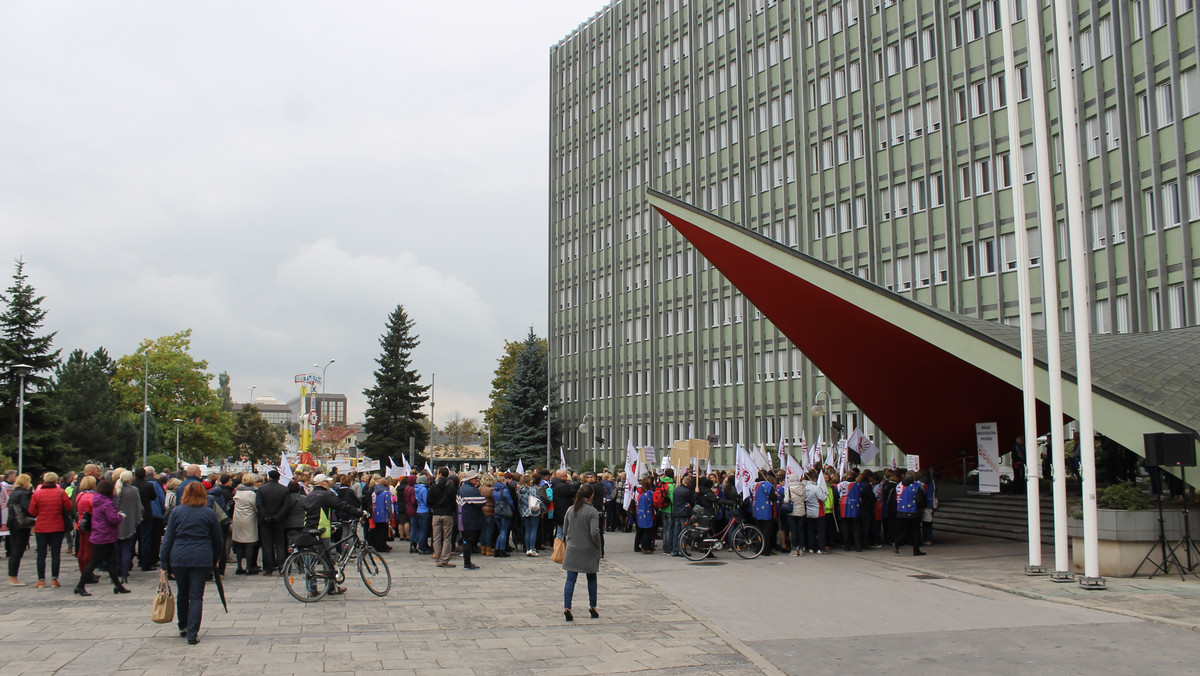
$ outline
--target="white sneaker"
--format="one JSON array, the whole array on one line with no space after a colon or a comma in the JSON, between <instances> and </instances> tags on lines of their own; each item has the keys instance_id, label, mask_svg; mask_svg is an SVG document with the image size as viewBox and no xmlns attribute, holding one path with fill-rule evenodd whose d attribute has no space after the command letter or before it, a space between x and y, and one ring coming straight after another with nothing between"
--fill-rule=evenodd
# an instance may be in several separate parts
<instances>
[{"instance_id":1,"label":"white sneaker","mask_svg":"<svg viewBox=\"0 0 1200 676\"><path fill-rule=\"evenodd\" d=\"M535 557L539 557L540 555L540 553L538 551L534 550L531 554L531 556Z\"/></svg>"}]
</instances>

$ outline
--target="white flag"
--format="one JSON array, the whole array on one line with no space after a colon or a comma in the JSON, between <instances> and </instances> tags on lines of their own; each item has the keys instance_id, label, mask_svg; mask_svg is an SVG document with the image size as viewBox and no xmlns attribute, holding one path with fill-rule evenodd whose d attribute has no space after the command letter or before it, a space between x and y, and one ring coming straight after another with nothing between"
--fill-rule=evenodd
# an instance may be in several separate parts
<instances>
[{"instance_id":1,"label":"white flag","mask_svg":"<svg viewBox=\"0 0 1200 676\"><path fill-rule=\"evenodd\" d=\"M639 462L638 463L639 455L637 450L633 445L630 439L627 444L627 452L625 466L625 473L623 503L623 509L628 510L629 506L633 499L638 484Z\"/></svg>"},{"instance_id":2,"label":"white flag","mask_svg":"<svg viewBox=\"0 0 1200 676\"><path fill-rule=\"evenodd\" d=\"M760 447L754 447L752 453L753 453L752 458L756 466L755 480L757 480L757 470L768 469L772 468L772 463L770 457L765 450L765 445L760 444Z\"/></svg>"},{"instance_id":3,"label":"white flag","mask_svg":"<svg viewBox=\"0 0 1200 676\"><path fill-rule=\"evenodd\" d=\"M711 458L710 458L706 460L706 468L705 475L708 476L712 474L711 462Z\"/></svg>"},{"instance_id":4,"label":"white flag","mask_svg":"<svg viewBox=\"0 0 1200 676\"><path fill-rule=\"evenodd\" d=\"M429 474L432 475L433 473L430 466L428 460L425 464L424 471Z\"/></svg>"},{"instance_id":5,"label":"white flag","mask_svg":"<svg viewBox=\"0 0 1200 676\"><path fill-rule=\"evenodd\" d=\"M295 479L289 462L286 457L286 453L282 453L281 462L279 468L281 483L286 486Z\"/></svg>"},{"instance_id":6,"label":"white flag","mask_svg":"<svg viewBox=\"0 0 1200 676\"><path fill-rule=\"evenodd\" d=\"M803 476L803 470L799 463L792 457L789 454L786 458L787 480L789 484L793 476Z\"/></svg>"},{"instance_id":7,"label":"white flag","mask_svg":"<svg viewBox=\"0 0 1200 676\"><path fill-rule=\"evenodd\" d=\"M835 444L831 444L825 459L823 464L830 467L835 467L837 462L837 450Z\"/></svg>"},{"instance_id":8,"label":"white flag","mask_svg":"<svg viewBox=\"0 0 1200 676\"><path fill-rule=\"evenodd\" d=\"M389 467L385 470L385 476L389 478L399 478L404 476L403 469L395 465L393 460L390 455L388 458Z\"/></svg>"},{"instance_id":9,"label":"white flag","mask_svg":"<svg viewBox=\"0 0 1200 676\"><path fill-rule=\"evenodd\" d=\"M407 457L402 455L402 469L405 477L411 474L412 470Z\"/></svg>"},{"instance_id":10,"label":"white flag","mask_svg":"<svg viewBox=\"0 0 1200 676\"><path fill-rule=\"evenodd\" d=\"M517 467L516 472L519 476L523 476L524 474L523 460L519 458Z\"/></svg>"},{"instance_id":11,"label":"white flag","mask_svg":"<svg viewBox=\"0 0 1200 676\"><path fill-rule=\"evenodd\" d=\"M560 446L560 470L567 470L567 463L566 463L564 450Z\"/></svg>"},{"instance_id":12,"label":"white flag","mask_svg":"<svg viewBox=\"0 0 1200 676\"><path fill-rule=\"evenodd\" d=\"M855 428L847 441L849 449L856 451L860 456L861 465L866 465L880 453L880 449L859 429Z\"/></svg>"},{"instance_id":13,"label":"white flag","mask_svg":"<svg viewBox=\"0 0 1200 676\"><path fill-rule=\"evenodd\" d=\"M780 468L784 468L787 466L786 461L787 456L784 449L785 441L784 437L781 434L777 446L777 453Z\"/></svg>"},{"instance_id":14,"label":"white flag","mask_svg":"<svg viewBox=\"0 0 1200 676\"><path fill-rule=\"evenodd\" d=\"M825 472L823 470L818 472L819 476L817 484L818 488L823 489L827 487L825 476Z\"/></svg>"},{"instance_id":15,"label":"white flag","mask_svg":"<svg viewBox=\"0 0 1200 676\"><path fill-rule=\"evenodd\" d=\"M823 446L822 436L823 432L819 430L817 439L814 445L809 449L812 454L812 458L810 462L810 465L815 467L822 462L822 444Z\"/></svg>"}]
</instances>

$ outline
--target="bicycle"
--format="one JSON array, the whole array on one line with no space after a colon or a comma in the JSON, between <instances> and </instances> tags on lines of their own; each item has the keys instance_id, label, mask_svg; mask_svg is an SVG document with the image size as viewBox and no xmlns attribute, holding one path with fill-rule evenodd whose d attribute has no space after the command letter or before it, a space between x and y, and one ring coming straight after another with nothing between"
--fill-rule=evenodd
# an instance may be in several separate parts
<instances>
[{"instance_id":1,"label":"bicycle","mask_svg":"<svg viewBox=\"0 0 1200 676\"><path fill-rule=\"evenodd\" d=\"M347 532L340 540L323 547L319 534L319 529L305 529L289 547L289 555L282 566L282 574L287 590L292 597L302 602L309 603L319 601L345 580L344 570L351 560L357 558L357 570L364 584L370 592L379 597L387 595L391 589L392 581L390 570L381 555L358 536L358 524L366 521L365 517L361 521L339 522ZM339 549L343 549L336 559L330 555Z\"/></svg>"},{"instance_id":2,"label":"bicycle","mask_svg":"<svg viewBox=\"0 0 1200 676\"><path fill-rule=\"evenodd\" d=\"M718 534L711 535L712 529L699 527L694 520L690 521L680 534L679 543L682 553L687 559L695 561L703 560L715 550L723 550L727 546L744 559L755 559L763 552L765 541L761 530L754 526L742 523L742 519L735 514Z\"/></svg>"}]
</instances>

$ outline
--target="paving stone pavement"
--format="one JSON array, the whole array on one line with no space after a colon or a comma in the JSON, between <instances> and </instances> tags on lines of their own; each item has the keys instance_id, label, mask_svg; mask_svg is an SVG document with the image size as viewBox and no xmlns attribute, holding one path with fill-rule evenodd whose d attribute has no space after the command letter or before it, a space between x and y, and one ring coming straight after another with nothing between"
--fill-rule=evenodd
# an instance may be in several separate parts
<instances>
[{"instance_id":1,"label":"paving stone pavement","mask_svg":"<svg viewBox=\"0 0 1200 676\"><path fill-rule=\"evenodd\" d=\"M586 583L576 585L575 622L565 623L562 612L563 571L546 556L534 558L517 555L504 559L475 557L482 570L437 569L429 558L407 553L406 546L386 555L394 578L389 596L374 598L355 575L347 579L347 594L304 605L290 597L279 577L227 575L228 613L223 612L213 584L207 586L200 644L188 647L174 624L156 625L149 618L157 573L132 572L129 595L114 596L106 583L89 586L95 596L84 598L71 594L75 575L65 575L62 589L0 588L0 675L58 673L121 674L208 674L377 673L450 676L481 674L607 674L635 672L742 675L775 671L768 662L676 600L635 577L614 561L604 560L599 577L600 619L588 618Z\"/></svg>"}]
</instances>

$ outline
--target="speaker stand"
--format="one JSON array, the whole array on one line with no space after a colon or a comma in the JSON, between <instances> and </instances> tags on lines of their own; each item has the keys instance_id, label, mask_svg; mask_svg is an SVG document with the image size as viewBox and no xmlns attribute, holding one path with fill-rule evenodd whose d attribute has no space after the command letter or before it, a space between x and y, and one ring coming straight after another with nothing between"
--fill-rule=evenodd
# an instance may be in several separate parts
<instances>
[{"instance_id":1,"label":"speaker stand","mask_svg":"<svg viewBox=\"0 0 1200 676\"><path fill-rule=\"evenodd\" d=\"M1172 562L1178 567L1181 581L1185 580L1185 569L1174 552L1174 548L1169 546L1165 534L1165 525L1163 511L1162 491L1160 489L1157 499L1159 518L1159 533L1157 542L1153 544L1131 576L1136 577L1142 566L1149 562L1154 565L1154 570L1149 574L1149 579L1153 579L1158 573L1169 574ZM1162 561L1156 564L1152 559L1155 553L1156 548L1161 550Z\"/></svg>"},{"instance_id":2,"label":"speaker stand","mask_svg":"<svg viewBox=\"0 0 1200 676\"><path fill-rule=\"evenodd\" d=\"M1182 498L1183 502L1181 513L1183 520L1183 535L1180 541L1172 547L1172 555L1175 555L1176 550L1181 547L1186 554L1187 563L1186 570L1191 574L1200 564L1200 551L1190 534L1190 520L1187 496L1186 468L1181 466L1181 481L1185 484ZM1176 563L1178 564L1178 559L1176 555ZM1192 558L1195 552L1196 557Z\"/></svg>"}]
</instances>

